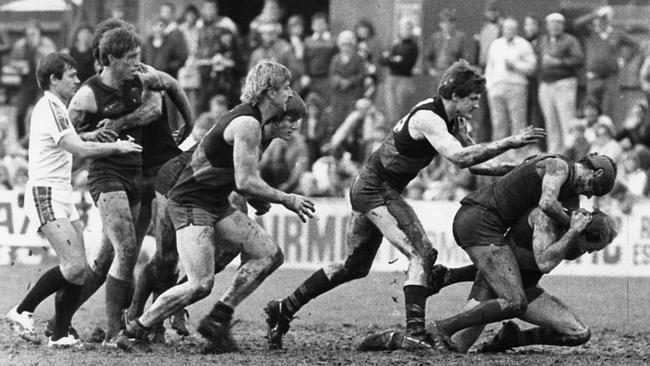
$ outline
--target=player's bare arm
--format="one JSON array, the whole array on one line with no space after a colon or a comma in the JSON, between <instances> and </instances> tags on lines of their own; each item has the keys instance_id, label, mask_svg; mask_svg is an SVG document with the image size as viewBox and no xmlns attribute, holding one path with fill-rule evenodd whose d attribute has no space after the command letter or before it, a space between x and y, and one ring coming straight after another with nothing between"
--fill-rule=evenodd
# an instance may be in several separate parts
<instances>
[{"instance_id":1,"label":"player's bare arm","mask_svg":"<svg viewBox=\"0 0 650 366\"><path fill-rule=\"evenodd\" d=\"M566 212L558 199L561 187L568 178L569 174L569 167L566 162L558 158L549 158L538 163L538 170L543 172L541 197L538 205L541 210L552 219L563 225L568 226L570 223L570 217Z\"/></svg>"},{"instance_id":2,"label":"player's bare arm","mask_svg":"<svg viewBox=\"0 0 650 366\"><path fill-rule=\"evenodd\" d=\"M114 154L137 152L141 152L143 147L130 141L120 140L108 143L84 141L76 134L69 133L62 137L58 144L67 151L82 159L91 158L97 158Z\"/></svg>"},{"instance_id":3,"label":"player's bare arm","mask_svg":"<svg viewBox=\"0 0 650 366\"><path fill-rule=\"evenodd\" d=\"M168 95L180 113L185 123L183 130L184 132L178 138L182 140L191 132L194 120L190 103L188 98L176 79L164 72L158 70L145 64L147 72L141 73L137 73L146 89L165 91Z\"/></svg>"},{"instance_id":4,"label":"player's bare arm","mask_svg":"<svg viewBox=\"0 0 650 366\"><path fill-rule=\"evenodd\" d=\"M547 134L543 129L528 127L517 134L496 141L463 147L460 141L447 131L447 127L443 120L431 111L421 110L414 114L409 125L409 132L414 139L426 138L435 149L444 157L459 167L464 168L484 162L510 149L522 147L536 142Z\"/></svg>"},{"instance_id":5,"label":"player's bare arm","mask_svg":"<svg viewBox=\"0 0 650 366\"><path fill-rule=\"evenodd\" d=\"M562 231L558 224L540 210L536 209L531 214L529 219L534 229L533 234L533 252L538 268L545 274L549 273L566 258L567 252L578 235L584 230L591 219L591 214L583 210L577 210L572 213L570 227L562 236L557 238Z\"/></svg>"},{"instance_id":6,"label":"player's bare arm","mask_svg":"<svg viewBox=\"0 0 650 366\"><path fill-rule=\"evenodd\" d=\"M142 96L143 100L142 105L132 112L118 119L107 119L100 121L99 126L118 133L123 129L146 125L156 120L161 117L163 113L162 108L163 95L159 92L145 89Z\"/></svg>"},{"instance_id":7,"label":"player's bare arm","mask_svg":"<svg viewBox=\"0 0 650 366\"><path fill-rule=\"evenodd\" d=\"M469 167L469 171L473 174L477 175L496 176L505 175L517 166L517 164L510 162L502 162L494 160L489 160L482 163L475 165ZM464 148L465 147L476 145L476 143L470 135L467 126L467 121L463 118L459 118L459 129L455 136Z\"/></svg>"},{"instance_id":8,"label":"player's bare arm","mask_svg":"<svg viewBox=\"0 0 650 366\"><path fill-rule=\"evenodd\" d=\"M88 87L82 86L72 98L69 105L68 111L68 115L80 138L85 141L111 142L116 140L118 136L115 132L103 127L97 129L93 131L89 131L89 126L84 125L85 116L89 113L97 113L97 107L93 91Z\"/></svg>"},{"instance_id":9,"label":"player's bare arm","mask_svg":"<svg viewBox=\"0 0 650 366\"><path fill-rule=\"evenodd\" d=\"M259 122L251 117L243 116L234 119L224 132L224 139L233 143L233 162L235 169L234 173L237 190L241 192L247 197L271 203L279 203L297 214L304 223L308 217L313 217L314 204L302 196L294 194L288 194L273 188L266 183L259 175L259 162L260 146L262 137Z\"/></svg>"}]
</instances>

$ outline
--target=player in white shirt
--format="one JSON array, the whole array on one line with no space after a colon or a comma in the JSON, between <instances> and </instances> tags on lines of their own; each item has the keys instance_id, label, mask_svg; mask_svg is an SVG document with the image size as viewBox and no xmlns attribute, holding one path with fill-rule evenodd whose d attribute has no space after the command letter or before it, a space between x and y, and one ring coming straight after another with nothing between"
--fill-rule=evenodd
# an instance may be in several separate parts
<instances>
[{"instance_id":1,"label":"player in white shirt","mask_svg":"<svg viewBox=\"0 0 650 366\"><path fill-rule=\"evenodd\" d=\"M67 347L80 345L80 341L73 334L69 334L71 319L83 285L87 267L81 223L72 198L71 178L73 154L81 158L94 158L119 153L139 152L143 148L135 143L120 140L109 143L81 141L69 119L66 106L80 85L76 69L76 62L67 54L54 52L40 59L36 71L37 81L44 94L34 108L31 119L29 154L29 176L25 197L25 210L30 220L40 223L39 230L49 240L61 263L42 275L20 304L11 309L7 316L20 336L38 343L34 329L33 313L37 305L50 295L61 289L61 295L55 298L55 322L54 331L48 342L49 347ZM118 137L111 130L99 129L96 133Z\"/></svg>"}]
</instances>

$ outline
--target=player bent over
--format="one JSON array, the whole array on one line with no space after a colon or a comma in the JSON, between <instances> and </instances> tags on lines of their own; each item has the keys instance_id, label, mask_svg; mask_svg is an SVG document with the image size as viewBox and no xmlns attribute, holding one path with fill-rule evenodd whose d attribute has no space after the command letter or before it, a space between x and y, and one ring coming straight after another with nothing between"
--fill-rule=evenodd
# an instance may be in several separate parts
<instances>
[{"instance_id":1,"label":"player bent over","mask_svg":"<svg viewBox=\"0 0 650 366\"><path fill-rule=\"evenodd\" d=\"M211 342L216 352L231 350L236 347L229 333L230 322L235 308L271 274L283 261L283 254L270 235L245 214L233 208L228 201L229 194L236 189L247 197L261 201L260 208L267 211L269 203L280 203L295 213L304 221L314 213L313 203L301 196L282 192L270 187L260 178L258 165L261 152L274 137L288 139L297 127L297 121L268 124L269 120L285 109L292 92L290 88L290 72L282 65L272 62L260 62L251 69L247 76L241 104L225 114L204 137L178 181L169 193L168 213L176 229L179 258L188 276L188 282L176 286L163 293L141 317L128 323L120 342L127 337L139 337L151 327L176 311L209 295L214 282L215 253L222 248L232 248L241 251L242 262L230 287L213 308L209 315L201 320L198 331ZM124 343L128 349L127 338Z\"/></svg>"},{"instance_id":2,"label":"player bent over","mask_svg":"<svg viewBox=\"0 0 650 366\"><path fill-rule=\"evenodd\" d=\"M426 299L432 292L426 270L435 262L437 255L413 209L401 196L404 187L439 154L461 168L470 167L472 173L502 175L514 167L509 164L501 165L486 161L508 150L534 143L545 135L544 129L528 128L515 135L497 141L476 145L468 135L466 120L478 106L478 101L484 89L485 80L478 71L464 61L458 61L446 70L438 88L438 97L427 99L419 103L395 125L392 132L362 167L353 182L350 192L352 212L347 231L348 255L344 262L328 266L316 272L302 284L289 296L279 301L271 300L266 307L269 344L270 348L282 348L282 338L289 328L289 323L297 311L309 301L343 283L365 277L368 273L384 236L410 260L404 289L407 336L404 341L413 347L429 347L425 337L425 313Z\"/></svg>"},{"instance_id":3,"label":"player bent over","mask_svg":"<svg viewBox=\"0 0 650 366\"><path fill-rule=\"evenodd\" d=\"M46 237L60 260L60 264L42 275L20 304L10 310L7 317L22 334L30 339L35 339L33 311L48 296L60 290L60 295L56 296L53 334L49 337L48 346L53 347L75 346L81 343L69 331L71 321L86 275L86 257L82 233L83 229L72 196L71 177L73 154L81 158L95 158L113 154L140 152L142 147L134 143L120 140L112 143L85 142L80 139L68 117L67 105L79 86L75 60L65 53L52 53L39 60L36 71L39 87L45 92L34 108L31 119L29 154L29 175L25 197L25 209L29 219L40 223L39 231Z\"/></svg>"},{"instance_id":4,"label":"player bent over","mask_svg":"<svg viewBox=\"0 0 650 366\"><path fill-rule=\"evenodd\" d=\"M545 214L539 208L535 208L520 218L505 237L513 247L527 303L527 310L517 318L538 325L537 327L521 331L515 322L511 321L506 322L494 338L479 347L479 352L502 352L515 347L537 344L543 344L563 346L576 346L586 343L590 337L590 331L569 306L540 287L538 283L542 276L549 273L563 260L573 260L585 253L601 250L611 243L617 234L614 221L603 212L597 211L591 214L579 209L572 213L569 228L560 225ZM442 287L459 282L474 281L466 308L476 306L478 301L494 298L495 294L482 275L476 276L478 270L474 265L453 269L447 269L440 265L436 265L436 271L443 281ZM389 330L366 337L358 346L358 350L390 350L399 348L403 332ZM454 347L457 352L467 352L479 336L486 324L481 324L458 332L453 338Z\"/></svg>"},{"instance_id":5,"label":"player bent over","mask_svg":"<svg viewBox=\"0 0 650 366\"><path fill-rule=\"evenodd\" d=\"M606 155L590 154L574 162L560 155L546 155L530 158L508 174L471 193L461 201L461 207L454 218L453 233L457 244L465 250L473 263L496 295L493 299L476 299L477 305L454 316L432 323L431 331L436 349L446 351L449 337L461 330L473 326L513 318L526 312L527 302L514 253L504 235L528 210L537 207L559 224L568 226L571 220L562 205L575 210L579 204L579 195L592 196L603 196L611 191L616 177L616 164Z\"/></svg>"}]
</instances>

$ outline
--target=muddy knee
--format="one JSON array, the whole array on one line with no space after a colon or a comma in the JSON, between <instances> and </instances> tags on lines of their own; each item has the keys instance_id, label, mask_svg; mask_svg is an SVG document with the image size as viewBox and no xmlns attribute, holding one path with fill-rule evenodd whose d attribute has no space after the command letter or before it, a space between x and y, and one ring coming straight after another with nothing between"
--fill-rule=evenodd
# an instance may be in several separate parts
<instances>
[{"instance_id":1,"label":"muddy knee","mask_svg":"<svg viewBox=\"0 0 650 366\"><path fill-rule=\"evenodd\" d=\"M504 315L508 318L513 318L522 316L527 310L528 303L525 297L522 292L521 296L515 296L509 300L503 299L501 298L497 300L500 304Z\"/></svg>"}]
</instances>

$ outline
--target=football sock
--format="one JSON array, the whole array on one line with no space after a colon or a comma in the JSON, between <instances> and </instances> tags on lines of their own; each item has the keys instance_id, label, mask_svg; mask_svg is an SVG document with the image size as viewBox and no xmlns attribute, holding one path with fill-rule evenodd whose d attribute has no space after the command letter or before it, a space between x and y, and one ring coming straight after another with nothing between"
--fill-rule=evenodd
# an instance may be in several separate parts
<instances>
[{"instance_id":1,"label":"football sock","mask_svg":"<svg viewBox=\"0 0 650 366\"><path fill-rule=\"evenodd\" d=\"M108 275L106 280L105 297L106 306L107 324L106 339L109 340L119 333L122 327L122 311L127 307L131 289L131 281L120 280Z\"/></svg>"},{"instance_id":2,"label":"football sock","mask_svg":"<svg viewBox=\"0 0 650 366\"><path fill-rule=\"evenodd\" d=\"M423 336L425 333L425 320L426 300L430 293L430 291L427 287L416 285L408 285L403 288L405 301L406 323L406 334L413 336Z\"/></svg>"},{"instance_id":3,"label":"football sock","mask_svg":"<svg viewBox=\"0 0 650 366\"><path fill-rule=\"evenodd\" d=\"M96 293L99 288L103 285L106 280L106 276L93 271L90 267L86 267L86 278L83 286L81 292L78 303L74 307L74 311L78 310L79 307L89 299L92 295Z\"/></svg>"},{"instance_id":4,"label":"football sock","mask_svg":"<svg viewBox=\"0 0 650 366\"><path fill-rule=\"evenodd\" d=\"M233 308L220 301L218 301L213 307L210 312L208 316L214 320L220 322L224 323L230 321L234 312Z\"/></svg>"},{"instance_id":5,"label":"football sock","mask_svg":"<svg viewBox=\"0 0 650 366\"><path fill-rule=\"evenodd\" d=\"M477 270L476 266L472 265L467 265L467 266L456 268L449 268L447 273L445 276L444 286L448 286L460 282L469 282L474 281L476 276Z\"/></svg>"},{"instance_id":6,"label":"football sock","mask_svg":"<svg viewBox=\"0 0 650 366\"><path fill-rule=\"evenodd\" d=\"M320 269L306 280L290 295L286 298L282 300L283 313L288 316L291 317L302 307L311 300L335 287L340 283L334 283L328 278L323 269Z\"/></svg>"},{"instance_id":7,"label":"football sock","mask_svg":"<svg viewBox=\"0 0 650 366\"><path fill-rule=\"evenodd\" d=\"M27 294L21 303L17 306L17 312L21 313L25 311L33 313L38 305L50 295L56 292L68 283L61 272L60 267L58 266L52 268L43 274L32 288Z\"/></svg>"},{"instance_id":8,"label":"football sock","mask_svg":"<svg viewBox=\"0 0 650 366\"><path fill-rule=\"evenodd\" d=\"M79 297L83 286L67 282L55 298L55 325L52 337L53 340L57 340L68 335L68 329L70 326L71 320L74 314L75 306L79 301Z\"/></svg>"}]
</instances>

